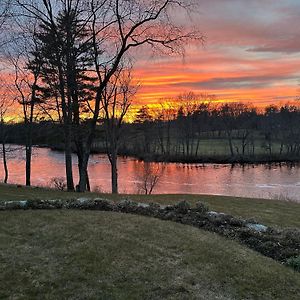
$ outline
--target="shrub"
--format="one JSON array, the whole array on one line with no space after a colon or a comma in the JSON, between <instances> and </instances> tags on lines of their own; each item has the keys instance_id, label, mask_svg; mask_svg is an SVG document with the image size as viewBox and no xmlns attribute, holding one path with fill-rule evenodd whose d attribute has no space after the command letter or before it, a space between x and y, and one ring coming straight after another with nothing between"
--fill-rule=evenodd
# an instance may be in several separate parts
<instances>
[{"instance_id":1,"label":"shrub","mask_svg":"<svg viewBox=\"0 0 300 300\"><path fill-rule=\"evenodd\" d=\"M196 205L196 206L195 210L200 213L203 214L207 213L209 211L209 207L201 202L197 202Z\"/></svg>"},{"instance_id":2,"label":"shrub","mask_svg":"<svg viewBox=\"0 0 300 300\"><path fill-rule=\"evenodd\" d=\"M295 270L299 272L300 272L300 256L298 256L296 257L289 258L286 262L286 265L293 268Z\"/></svg>"},{"instance_id":3,"label":"shrub","mask_svg":"<svg viewBox=\"0 0 300 300\"><path fill-rule=\"evenodd\" d=\"M121 201L117 204L117 208L122 212L126 212L124 213L131 212L135 211L138 205L137 203L130 200L125 199Z\"/></svg>"},{"instance_id":4,"label":"shrub","mask_svg":"<svg viewBox=\"0 0 300 300\"><path fill-rule=\"evenodd\" d=\"M112 201L107 199L97 198L95 199L94 200L94 205L95 205L94 209L108 211L113 211L115 208L115 203Z\"/></svg>"},{"instance_id":5,"label":"shrub","mask_svg":"<svg viewBox=\"0 0 300 300\"><path fill-rule=\"evenodd\" d=\"M185 214L188 213L188 212L190 209L191 208L189 203L188 202L184 200L185 201L182 201L178 203L175 205L175 209L177 213Z\"/></svg>"},{"instance_id":6,"label":"shrub","mask_svg":"<svg viewBox=\"0 0 300 300\"><path fill-rule=\"evenodd\" d=\"M150 204L149 202L149 206L152 210L156 211L160 209L161 209L161 208L160 204L151 202Z\"/></svg>"},{"instance_id":7,"label":"shrub","mask_svg":"<svg viewBox=\"0 0 300 300\"><path fill-rule=\"evenodd\" d=\"M94 187L92 191L92 192L100 194L104 194L105 193L103 189L100 185L98 185Z\"/></svg>"},{"instance_id":8,"label":"shrub","mask_svg":"<svg viewBox=\"0 0 300 300\"><path fill-rule=\"evenodd\" d=\"M65 178L61 177L53 177L50 182L50 185L54 187L54 188L58 190L63 191L65 190L67 186Z\"/></svg>"}]
</instances>

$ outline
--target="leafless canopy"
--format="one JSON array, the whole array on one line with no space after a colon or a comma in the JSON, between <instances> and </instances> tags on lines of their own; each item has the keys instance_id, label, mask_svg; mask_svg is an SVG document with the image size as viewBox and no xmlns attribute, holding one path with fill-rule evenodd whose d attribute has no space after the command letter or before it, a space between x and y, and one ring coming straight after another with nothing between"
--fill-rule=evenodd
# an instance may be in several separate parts
<instances>
[{"instance_id":1,"label":"leafless canopy","mask_svg":"<svg viewBox=\"0 0 300 300\"><path fill-rule=\"evenodd\" d=\"M58 20L62 12L74 12L76 19L80 24L77 28L76 36L82 32L85 38L81 43L83 48L88 48L93 61L92 65L87 73L95 78L93 91L94 96L87 105L91 113L87 131L78 136L77 144L81 154L79 190L84 191L86 184L86 172L92 143L94 138L96 125L103 109L106 114L106 118L111 120L111 112L116 110L112 109L105 102L104 96L110 85L114 86L114 82L124 67L128 65L130 58L141 57L137 50L144 47L165 54L183 54L185 45L192 40L202 40L202 36L196 31L176 23L176 18L183 10L184 14L191 8L193 0L14 0L21 17L36 20L43 26L51 29L51 32L58 41L62 40L57 29ZM67 113L70 118L66 121L71 123L73 113L74 119L78 120L75 124L79 124L78 108L76 112L77 103L69 92L74 90L74 84L67 80L66 94L68 101L68 108L74 110ZM123 103L120 110L125 113L117 120L122 121L128 109L128 99L121 96ZM117 94L113 88L114 94L106 99L112 99L113 106L117 104ZM66 68L67 77L72 78L70 68ZM65 91L62 87L60 94L62 99ZM72 42L67 37L65 45ZM124 90L122 96L129 94Z\"/></svg>"},{"instance_id":2,"label":"leafless canopy","mask_svg":"<svg viewBox=\"0 0 300 300\"><path fill-rule=\"evenodd\" d=\"M178 25L173 21L180 12L189 10L193 4L193 0L84 0L15 0L21 13L22 17L27 17L34 18L45 24L55 23L55 19L58 13L62 10L71 7L79 12L82 22L82 28L89 29L90 33L90 40L85 42L94 42L95 68L101 82L106 83L118 67L125 54L129 54L129 50L146 45L157 51L169 54L182 54L187 41L203 39L202 35L193 29Z\"/></svg>"}]
</instances>

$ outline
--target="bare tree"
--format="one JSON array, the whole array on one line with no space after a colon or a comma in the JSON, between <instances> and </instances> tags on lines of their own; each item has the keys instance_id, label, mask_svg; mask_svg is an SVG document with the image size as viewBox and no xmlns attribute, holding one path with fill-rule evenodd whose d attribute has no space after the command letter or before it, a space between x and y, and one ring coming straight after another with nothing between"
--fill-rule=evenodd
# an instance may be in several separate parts
<instances>
[{"instance_id":1,"label":"bare tree","mask_svg":"<svg viewBox=\"0 0 300 300\"><path fill-rule=\"evenodd\" d=\"M15 107L13 107L14 103L12 96L11 98L12 90L11 85L5 80L3 76L1 76L0 81L0 130L1 148L0 152L2 155L3 164L4 172L4 177L3 182L6 183L8 182L9 171L8 168L7 160L7 155L17 150L15 147L11 147L7 145L7 141L9 134L8 124L9 124L11 118L9 116Z\"/></svg>"},{"instance_id":2,"label":"bare tree","mask_svg":"<svg viewBox=\"0 0 300 300\"><path fill-rule=\"evenodd\" d=\"M34 122L37 121L37 116L35 112L35 108L36 104L40 102L38 91L38 83L40 79L41 62L39 56L38 52L33 52L34 58L30 61L27 56L28 61L24 61L25 58L20 55L15 56L11 55L10 60L13 65L15 74L14 83L16 90L18 94L17 99L22 108L23 117L24 123L26 130L26 140L25 144L26 162L25 170L26 176L26 186L31 186L31 170L32 148L32 127Z\"/></svg>"},{"instance_id":3,"label":"bare tree","mask_svg":"<svg viewBox=\"0 0 300 300\"><path fill-rule=\"evenodd\" d=\"M63 191L65 190L67 185L66 186L65 178L61 177L53 177L50 181L50 185L54 187L54 188L58 190Z\"/></svg>"},{"instance_id":4,"label":"bare tree","mask_svg":"<svg viewBox=\"0 0 300 300\"><path fill-rule=\"evenodd\" d=\"M84 173L85 178L87 178L87 167L82 171L82 149L80 141L83 135L81 131L81 113L85 115L86 110L80 110L83 101L80 102L80 97L87 94L85 91L87 87L82 85L82 78L87 79L87 69L88 64L86 58L89 54L89 42L86 33L86 23L88 19L85 9L86 4L85 1L66 0L58 1L47 0L43 1L23 1L15 0L22 12L22 18L27 17L36 21L39 24L36 36L39 42L39 51L43 57L43 68L42 73L45 86L43 88L44 96L47 100L46 105L46 110L44 105L40 107L47 113L50 101L52 108L56 109L58 119L63 123L65 148L65 156L67 187L69 191L73 191L74 187L72 167L72 151L73 133L75 133L75 143L77 147L79 174ZM86 183L85 190L88 185L86 179ZM50 119L52 115L48 113Z\"/></svg>"},{"instance_id":5,"label":"bare tree","mask_svg":"<svg viewBox=\"0 0 300 300\"><path fill-rule=\"evenodd\" d=\"M62 11L78 11L80 15L81 27L87 34L86 43L92 43L93 71L97 80L95 84L95 96L88 104L90 111L90 118L87 129L77 142L77 146L80 150L79 181L79 191L85 191L87 186L87 170L89 158L97 124L99 119L103 94L108 84L122 65L126 64L127 57L135 54L137 49L147 46L160 53L171 54L183 53L185 43L192 39L201 39L198 33L176 25L173 21L176 9L186 11L190 8L191 0L146 0L142 1L128 0L63 0L59 1L51 0L36 1L32 0L15 0L23 12L23 16L37 19L45 26L50 26L53 33L54 40L59 42L57 31L57 18ZM63 77L63 70L59 71L59 82L64 84L60 92L60 98L65 94L69 111L68 127L73 117L76 123L77 106L76 94L71 94L76 90L74 81L72 77L72 67L67 69L67 78ZM71 45L74 41L67 36L65 45Z\"/></svg>"},{"instance_id":6,"label":"bare tree","mask_svg":"<svg viewBox=\"0 0 300 300\"><path fill-rule=\"evenodd\" d=\"M117 160L120 143L122 136L122 127L124 119L132 102L132 98L136 92L136 88L131 83L131 72L121 68L113 77L104 90L101 103L103 108L104 123L106 134L106 141L108 158L111 164L111 173L112 193L118 194L118 179Z\"/></svg>"},{"instance_id":7,"label":"bare tree","mask_svg":"<svg viewBox=\"0 0 300 300\"><path fill-rule=\"evenodd\" d=\"M152 194L152 193L157 185L163 173L164 167L163 169L160 165L156 165L149 163L144 163L144 167L140 176L141 181L137 184L138 189L138 193L142 193L148 195Z\"/></svg>"},{"instance_id":8,"label":"bare tree","mask_svg":"<svg viewBox=\"0 0 300 300\"><path fill-rule=\"evenodd\" d=\"M184 49L184 42L193 39L198 39L199 36L197 32L188 31L175 25L171 22L170 9L177 7L185 10L189 8L190 1L166 0L140 1L129 0L113 0L108 2L104 1L99 6L99 1L91 1L93 16L92 25L95 69L98 79L98 83L94 105L93 115L91 120L89 132L85 141L83 141L85 150L83 162L85 168L87 168L92 143L94 138L95 130L101 107L101 101L103 92L107 85L131 51L146 45L151 47L152 49L171 54L178 53L182 53ZM86 178L81 175L79 185L80 190L84 190Z\"/></svg>"},{"instance_id":9,"label":"bare tree","mask_svg":"<svg viewBox=\"0 0 300 300\"><path fill-rule=\"evenodd\" d=\"M180 105L178 112L178 122L179 128L181 135L181 139L183 154L188 157L192 155L194 150L194 143L196 130L197 126L196 127L195 112L199 104L199 99L198 95L194 94L193 92L189 92L178 96L177 100Z\"/></svg>"},{"instance_id":10,"label":"bare tree","mask_svg":"<svg viewBox=\"0 0 300 300\"><path fill-rule=\"evenodd\" d=\"M9 172L8 174L7 157L7 149L6 145L7 137L8 132L5 126L5 118L9 107L11 103L8 102L5 96L2 95L1 99L0 100L0 136L2 148L1 151L3 162L4 174L4 178L3 182L7 184Z\"/></svg>"},{"instance_id":11,"label":"bare tree","mask_svg":"<svg viewBox=\"0 0 300 300\"><path fill-rule=\"evenodd\" d=\"M153 143L153 136L154 118L152 110L146 105L143 105L137 112L135 118L135 124L137 124L137 127L139 134L138 134L141 140L135 145L135 151L142 152L146 154L150 153L152 149L150 148L154 148L156 147L151 147Z\"/></svg>"},{"instance_id":12,"label":"bare tree","mask_svg":"<svg viewBox=\"0 0 300 300\"><path fill-rule=\"evenodd\" d=\"M172 143L171 145L171 132L172 124L176 118L177 114L177 108L175 104L171 101L167 99L161 99L160 101L160 105L159 109L157 108L156 107L154 111L155 115L154 117L156 121L156 130L158 137L160 147L162 155L170 155Z\"/></svg>"},{"instance_id":13,"label":"bare tree","mask_svg":"<svg viewBox=\"0 0 300 300\"><path fill-rule=\"evenodd\" d=\"M8 132L5 125L6 121L6 116L10 106L12 105L12 99L9 98L10 90L9 85L1 77L1 86L0 111L0 135L2 147L1 151L2 153L4 172L4 183L7 183L8 179L7 153L7 152L11 151L6 148L6 141ZM8 0L4 0L0 2L0 40L1 38L0 47L2 51L4 46L8 41L5 35L7 22L10 16L10 12L11 2Z\"/></svg>"},{"instance_id":14,"label":"bare tree","mask_svg":"<svg viewBox=\"0 0 300 300\"><path fill-rule=\"evenodd\" d=\"M10 26L7 26L6 27L9 18L10 16L11 1L7 0L2 0L0 3L0 39L1 37L0 47L3 47L8 41L7 37L5 36L6 30L6 28Z\"/></svg>"}]
</instances>

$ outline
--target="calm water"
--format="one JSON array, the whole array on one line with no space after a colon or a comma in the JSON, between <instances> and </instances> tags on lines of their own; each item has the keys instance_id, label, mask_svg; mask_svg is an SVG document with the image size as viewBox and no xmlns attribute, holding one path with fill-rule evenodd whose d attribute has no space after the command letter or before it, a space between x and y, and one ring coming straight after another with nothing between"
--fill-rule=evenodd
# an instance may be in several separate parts
<instances>
[{"instance_id":1,"label":"calm water","mask_svg":"<svg viewBox=\"0 0 300 300\"><path fill-rule=\"evenodd\" d=\"M300 202L300 167L276 166L240 166L204 164L182 164L172 163L166 164L154 163L150 165L161 172L161 178L153 193L163 193L210 194L254 197L267 198L289 198ZM53 177L64 177L64 154L59 152L52 151L46 148L34 148L32 167L32 185L47 186ZM118 167L119 169L119 189L121 193L136 193L145 167L144 163L131 158L120 158ZM108 160L105 155L93 155L90 160L89 170L91 185L93 189L97 188L103 191L110 191L110 165ZM25 180L25 171L24 150L19 150L14 153L9 155L9 182L23 184ZM77 182L76 158L74 155L74 177ZM3 177L3 168L1 164L0 169L0 176Z\"/></svg>"}]
</instances>

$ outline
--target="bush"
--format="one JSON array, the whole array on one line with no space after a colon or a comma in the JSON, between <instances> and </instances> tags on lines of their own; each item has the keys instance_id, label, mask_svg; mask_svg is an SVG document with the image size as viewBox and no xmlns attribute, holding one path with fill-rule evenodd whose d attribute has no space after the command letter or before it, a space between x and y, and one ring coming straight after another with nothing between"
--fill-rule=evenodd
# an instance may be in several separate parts
<instances>
[{"instance_id":1,"label":"bush","mask_svg":"<svg viewBox=\"0 0 300 300\"><path fill-rule=\"evenodd\" d=\"M58 190L63 191L65 190L67 186L65 178L61 177L53 177L50 182L50 185L54 187L54 188Z\"/></svg>"},{"instance_id":2,"label":"bush","mask_svg":"<svg viewBox=\"0 0 300 300\"><path fill-rule=\"evenodd\" d=\"M104 194L105 193L103 189L100 185L98 185L94 187L92 191L92 192L100 194Z\"/></svg>"},{"instance_id":3,"label":"bush","mask_svg":"<svg viewBox=\"0 0 300 300\"><path fill-rule=\"evenodd\" d=\"M106 199L96 198L95 200L94 198L94 203L95 207L94 208L98 210L109 211L113 211L115 208L115 203L112 201Z\"/></svg>"},{"instance_id":4,"label":"bush","mask_svg":"<svg viewBox=\"0 0 300 300\"><path fill-rule=\"evenodd\" d=\"M157 211L160 209L161 209L161 208L160 204L151 202L150 204L149 202L149 207L152 209L150 210Z\"/></svg>"},{"instance_id":5,"label":"bush","mask_svg":"<svg viewBox=\"0 0 300 300\"><path fill-rule=\"evenodd\" d=\"M180 202L175 205L175 209L177 213L184 214L188 213L188 212L190 209L191 208L189 203L186 201L182 201Z\"/></svg>"},{"instance_id":6,"label":"bush","mask_svg":"<svg viewBox=\"0 0 300 300\"><path fill-rule=\"evenodd\" d=\"M117 204L117 209L118 207L119 211L127 213L131 213L131 212L135 211L138 206L138 204L137 203L130 200L125 199L121 201Z\"/></svg>"},{"instance_id":7,"label":"bush","mask_svg":"<svg viewBox=\"0 0 300 300\"><path fill-rule=\"evenodd\" d=\"M207 213L209 211L209 207L201 202L197 202L196 205L196 206L195 210L200 213L203 214Z\"/></svg>"},{"instance_id":8,"label":"bush","mask_svg":"<svg viewBox=\"0 0 300 300\"><path fill-rule=\"evenodd\" d=\"M300 256L296 256L298 257L293 257L289 259L286 261L286 265L290 267L299 272L300 272Z\"/></svg>"}]
</instances>

